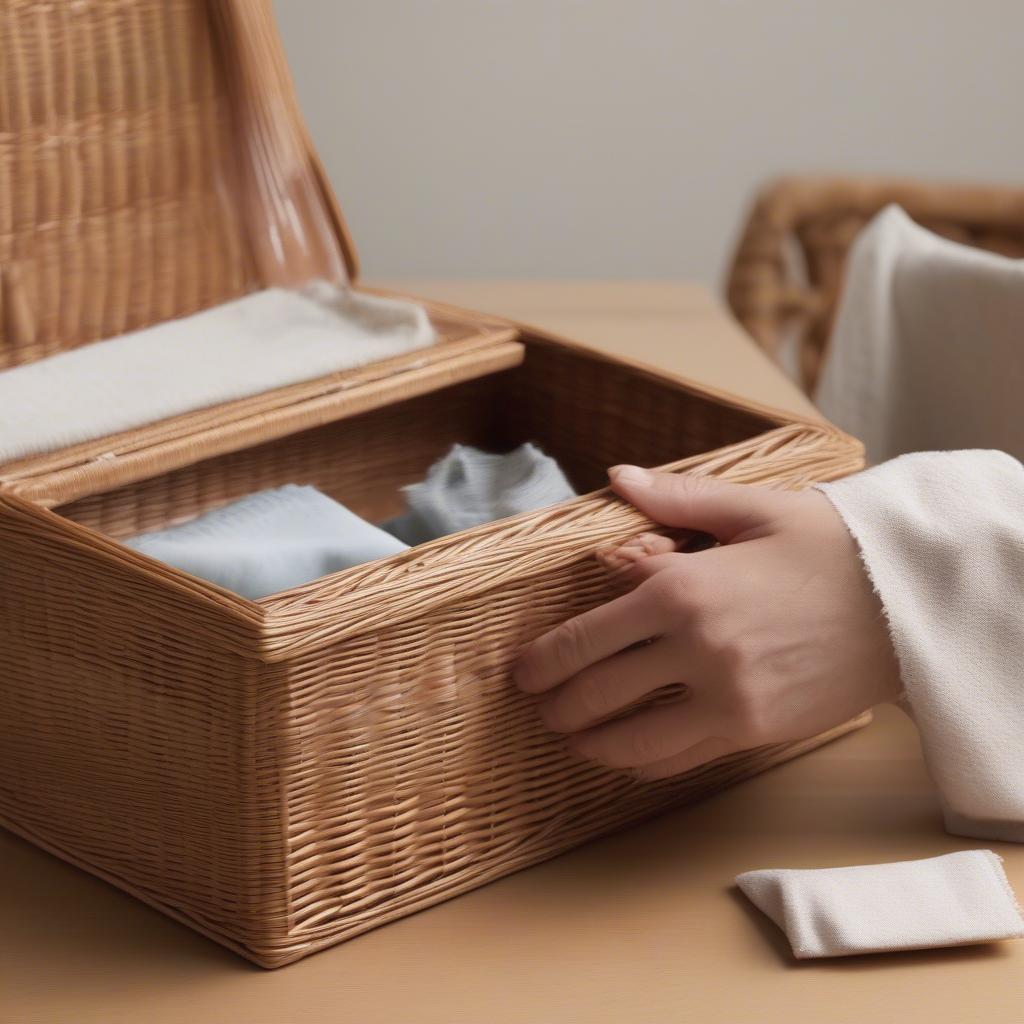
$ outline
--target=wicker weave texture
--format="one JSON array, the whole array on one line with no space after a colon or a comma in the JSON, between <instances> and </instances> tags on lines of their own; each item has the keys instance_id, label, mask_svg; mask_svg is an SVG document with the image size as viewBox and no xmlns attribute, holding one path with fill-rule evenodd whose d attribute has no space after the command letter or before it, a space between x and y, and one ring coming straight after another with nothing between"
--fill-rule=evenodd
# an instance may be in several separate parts
<instances>
[{"instance_id":1,"label":"wicker weave texture","mask_svg":"<svg viewBox=\"0 0 1024 1024\"><path fill-rule=\"evenodd\" d=\"M593 487L607 464L627 458L651 465L669 452L699 452L677 467L747 481L798 487L857 468L858 446L828 428L798 424L776 426L760 411L733 406L623 364L530 338L523 366L83 498L53 513L12 493L0 500L0 638L8 657L0 710L0 820L49 848L122 886L265 966L276 966L573 846L586 839L742 778L808 746L754 751L666 783L652 785L568 758L506 675L520 645L570 615L608 598L614 586L591 556L595 546L625 538L652 525L606 492L442 540L253 604L149 560L107 538L187 518L248 491L294 479L315 484L368 515L394 511L397 486L417 477L454 438L500 447L531 437L562 460L580 487Z\"/></svg>"},{"instance_id":2,"label":"wicker weave texture","mask_svg":"<svg viewBox=\"0 0 1024 1024\"><path fill-rule=\"evenodd\" d=\"M777 359L785 342L795 341L801 385L811 394L817 382L834 320L848 249L859 232L873 216L890 203L900 204L915 221L951 240L1016 258L1024 257L1024 188L934 183L895 179L811 178L787 178L765 187L758 195L744 227L730 268L727 286L728 301L737 318L765 350Z\"/></svg>"},{"instance_id":3,"label":"wicker weave texture","mask_svg":"<svg viewBox=\"0 0 1024 1024\"><path fill-rule=\"evenodd\" d=\"M304 126L273 22L270 0L0 0L0 370L208 307L261 287L357 277L355 252ZM515 364L521 358L512 324L432 303L428 309L442 341L430 350L165 421L149 428L0 467L0 485L30 494L34 477L61 475L62 487L45 489L68 500L82 493L83 466L106 458L107 486L185 465L196 459L287 433Z\"/></svg>"},{"instance_id":4,"label":"wicker weave texture","mask_svg":"<svg viewBox=\"0 0 1024 1024\"><path fill-rule=\"evenodd\" d=\"M700 797L829 738L745 753L656 786L569 759L506 677L520 644L614 592L591 552L653 525L607 492L447 538L255 603L125 549L116 538L186 519L255 490L288 482L311 483L373 520L397 511L401 486L418 478L454 440L500 449L533 439L560 460L581 492L600 488L608 464L627 461L794 488L859 468L861 449L846 437L573 346L492 318L429 304L444 340L429 352L182 416L136 431L0 467L0 822L265 966L278 966L681 801ZM270 283L356 275L353 250L298 113L266 0L0 0L0 369L188 312Z\"/></svg>"},{"instance_id":5,"label":"wicker weave texture","mask_svg":"<svg viewBox=\"0 0 1024 1024\"><path fill-rule=\"evenodd\" d=\"M322 192L274 34L268 0L77 0L2 0L0 10L0 368L196 311L279 279L343 275L345 259L355 265L335 208ZM271 249L271 225L286 249Z\"/></svg>"}]
</instances>

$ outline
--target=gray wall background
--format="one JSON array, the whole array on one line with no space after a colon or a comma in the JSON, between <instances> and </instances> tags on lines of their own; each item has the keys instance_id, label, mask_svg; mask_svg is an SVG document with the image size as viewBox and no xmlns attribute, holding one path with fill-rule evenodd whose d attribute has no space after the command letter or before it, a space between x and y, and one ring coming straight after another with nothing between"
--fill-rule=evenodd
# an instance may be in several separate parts
<instances>
[{"instance_id":1,"label":"gray wall background","mask_svg":"<svg viewBox=\"0 0 1024 1024\"><path fill-rule=\"evenodd\" d=\"M789 171L875 172L1024 182L1024 4L1018 0L356 0L276 0L276 10L306 116L356 240L366 277L686 277L715 282L721 274L743 209L758 181Z\"/></svg>"}]
</instances>

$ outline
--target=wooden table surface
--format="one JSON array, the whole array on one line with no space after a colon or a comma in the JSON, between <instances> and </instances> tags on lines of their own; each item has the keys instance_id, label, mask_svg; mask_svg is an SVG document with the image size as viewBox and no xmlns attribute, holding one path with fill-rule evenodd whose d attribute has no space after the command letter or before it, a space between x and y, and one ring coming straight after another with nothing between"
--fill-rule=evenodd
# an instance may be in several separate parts
<instances>
[{"instance_id":1,"label":"wooden table surface","mask_svg":"<svg viewBox=\"0 0 1024 1024\"><path fill-rule=\"evenodd\" d=\"M0 830L0 1020L5 1024L420 1024L558 1024L563 1021L626 1024L727 1024L911 1022L1024 1022L1024 943L795 963L779 933L738 895L731 882L740 871L763 867L827 866L917 858L983 845L944 834L911 725L900 713L886 708L868 728L700 804L679 810L277 971L263 972L141 904ZM666 283L499 283L401 282L405 290L510 316L793 410L807 411L807 405L700 288ZM990 843L1004 857L1012 883L1024 894L1024 848Z\"/></svg>"}]
</instances>

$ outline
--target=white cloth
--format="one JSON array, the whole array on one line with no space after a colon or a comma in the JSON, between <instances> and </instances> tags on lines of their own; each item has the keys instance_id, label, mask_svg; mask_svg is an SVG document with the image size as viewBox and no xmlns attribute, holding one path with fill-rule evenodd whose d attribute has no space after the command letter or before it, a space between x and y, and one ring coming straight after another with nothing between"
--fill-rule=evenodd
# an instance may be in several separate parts
<instances>
[{"instance_id":1,"label":"white cloth","mask_svg":"<svg viewBox=\"0 0 1024 1024\"><path fill-rule=\"evenodd\" d=\"M384 524L384 528L413 545L506 517L538 509L575 497L575 493L558 464L533 445L528 443L506 454L493 454L463 445L455 445L450 452L431 467L423 482L403 488L410 511Z\"/></svg>"},{"instance_id":2,"label":"white cloth","mask_svg":"<svg viewBox=\"0 0 1024 1024\"><path fill-rule=\"evenodd\" d=\"M838 314L816 399L825 416L865 442L870 462L879 462L905 452L967 448L997 448L1024 459L1024 260L1011 259L943 239L915 224L899 207L891 206L880 213L856 240L851 252Z\"/></svg>"},{"instance_id":3,"label":"white cloth","mask_svg":"<svg viewBox=\"0 0 1024 1024\"><path fill-rule=\"evenodd\" d=\"M904 686L902 701L918 726L928 767L939 789L947 830L963 835L1024 842L1024 468L1011 456L994 450L925 451L978 446L1024 455L1024 264L942 239L914 224L900 208L890 207L879 215L854 244L835 328L817 397L824 414L864 441L871 461L891 460L867 472L822 487L856 540L886 615ZM1024 925L997 857L989 851L973 851L925 861L831 870L752 872L737 879L744 892L785 930L798 958L965 943L1024 935Z\"/></svg>"},{"instance_id":4,"label":"white cloth","mask_svg":"<svg viewBox=\"0 0 1024 1024\"><path fill-rule=\"evenodd\" d=\"M180 525L126 540L127 546L253 600L320 578L324 575L406 550L406 545L310 486L287 485L278 489L256 493Z\"/></svg>"},{"instance_id":5,"label":"white cloth","mask_svg":"<svg viewBox=\"0 0 1024 1024\"><path fill-rule=\"evenodd\" d=\"M28 455L56 450L185 413L388 358L432 344L437 336L423 308L411 302L362 294L323 282L314 282L300 292L269 288L195 314L90 345L0 373L0 464Z\"/></svg>"},{"instance_id":6,"label":"white cloth","mask_svg":"<svg viewBox=\"0 0 1024 1024\"><path fill-rule=\"evenodd\" d=\"M1024 842L1024 468L1009 455L990 451L910 454L844 480L819 486L838 510L858 544L870 578L883 603L900 668L908 710L919 728L926 762L941 794L947 829L963 835Z\"/></svg>"},{"instance_id":7,"label":"white cloth","mask_svg":"<svg viewBox=\"0 0 1024 1024\"><path fill-rule=\"evenodd\" d=\"M736 877L736 883L748 898L784 931L798 959L949 946L1024 937L1024 921L999 858L989 850L970 850L922 860L873 865L804 870L755 870Z\"/></svg>"}]
</instances>

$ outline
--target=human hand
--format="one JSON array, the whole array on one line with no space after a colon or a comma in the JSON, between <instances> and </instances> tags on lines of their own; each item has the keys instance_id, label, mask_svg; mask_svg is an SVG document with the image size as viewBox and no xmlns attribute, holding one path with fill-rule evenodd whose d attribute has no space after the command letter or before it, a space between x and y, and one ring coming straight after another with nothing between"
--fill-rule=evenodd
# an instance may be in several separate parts
<instances>
[{"instance_id":1,"label":"human hand","mask_svg":"<svg viewBox=\"0 0 1024 1024\"><path fill-rule=\"evenodd\" d=\"M670 539L649 533L601 557L608 567L625 573L634 587L628 593L564 623L524 648L513 675L522 691L544 695L541 717L552 730L570 735L569 746L577 755L651 779L666 778L741 749L812 736L900 695L899 671L880 603L869 582L856 545L830 501L819 491L787 492L621 466L609 470L613 490L659 523L713 534L720 546L689 554L679 553ZM686 684L683 699L627 710L671 684Z\"/></svg>"}]
</instances>

